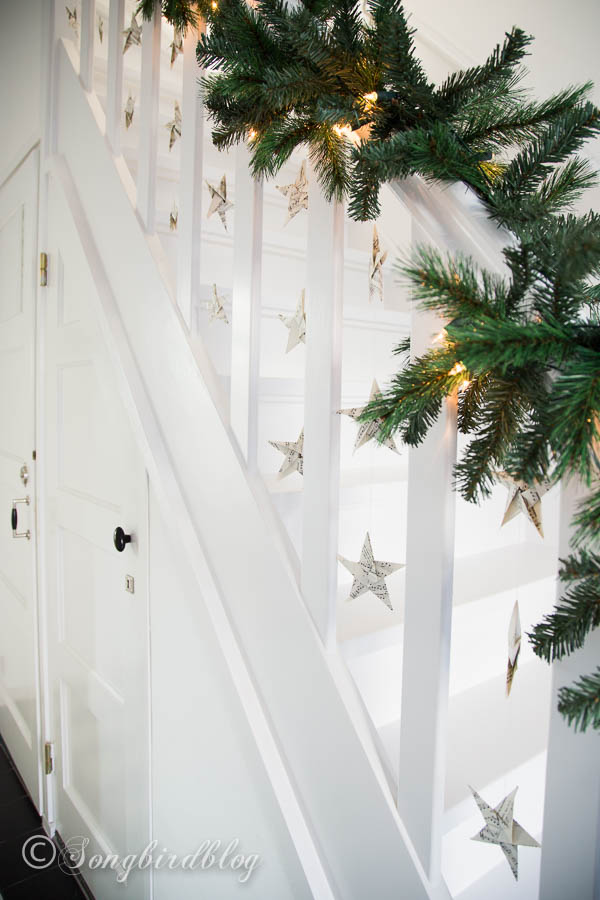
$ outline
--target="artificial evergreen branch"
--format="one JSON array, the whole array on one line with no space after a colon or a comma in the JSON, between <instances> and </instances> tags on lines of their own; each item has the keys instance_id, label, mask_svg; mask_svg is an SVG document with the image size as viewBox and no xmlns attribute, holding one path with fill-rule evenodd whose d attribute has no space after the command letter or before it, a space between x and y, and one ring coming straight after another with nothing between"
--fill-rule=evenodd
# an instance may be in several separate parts
<instances>
[{"instance_id":1,"label":"artificial evergreen branch","mask_svg":"<svg viewBox=\"0 0 600 900\"><path fill-rule=\"evenodd\" d=\"M575 729L584 732L589 725L595 730L600 730L600 667L593 673L582 677L570 687L564 687L559 690L558 710Z\"/></svg>"}]
</instances>

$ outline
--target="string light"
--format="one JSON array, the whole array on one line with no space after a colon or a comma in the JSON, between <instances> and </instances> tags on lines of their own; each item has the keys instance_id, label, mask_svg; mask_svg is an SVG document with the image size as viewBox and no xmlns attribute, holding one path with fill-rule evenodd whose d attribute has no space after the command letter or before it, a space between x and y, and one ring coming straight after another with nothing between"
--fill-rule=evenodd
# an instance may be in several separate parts
<instances>
[{"instance_id":1,"label":"string light","mask_svg":"<svg viewBox=\"0 0 600 900\"><path fill-rule=\"evenodd\" d=\"M256 139L258 135L257 131L253 128L250 128L248 132L248 138L250 141L254 141Z\"/></svg>"},{"instance_id":2,"label":"string light","mask_svg":"<svg viewBox=\"0 0 600 900\"><path fill-rule=\"evenodd\" d=\"M449 372L448 375L450 376L459 375L466 371L466 366L461 362L457 362Z\"/></svg>"},{"instance_id":3,"label":"string light","mask_svg":"<svg viewBox=\"0 0 600 900\"><path fill-rule=\"evenodd\" d=\"M211 5L212 10L215 11L218 9L218 4L217 0L212 0Z\"/></svg>"},{"instance_id":4,"label":"string light","mask_svg":"<svg viewBox=\"0 0 600 900\"><path fill-rule=\"evenodd\" d=\"M364 94L362 100L368 104L372 104L377 102L378 98L378 93L375 91Z\"/></svg>"},{"instance_id":5,"label":"string light","mask_svg":"<svg viewBox=\"0 0 600 900\"><path fill-rule=\"evenodd\" d=\"M346 124L344 125L335 124L333 127L333 131L340 137L349 138L352 134L352 130L350 126Z\"/></svg>"}]
</instances>

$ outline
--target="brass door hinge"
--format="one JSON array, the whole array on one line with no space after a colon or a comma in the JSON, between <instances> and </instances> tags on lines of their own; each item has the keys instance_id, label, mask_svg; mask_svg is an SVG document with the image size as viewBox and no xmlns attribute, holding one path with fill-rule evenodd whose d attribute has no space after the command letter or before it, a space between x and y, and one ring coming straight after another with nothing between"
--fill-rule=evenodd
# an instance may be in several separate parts
<instances>
[{"instance_id":1,"label":"brass door hinge","mask_svg":"<svg viewBox=\"0 0 600 900\"><path fill-rule=\"evenodd\" d=\"M44 252L40 252L40 286L47 286L48 259L48 255Z\"/></svg>"},{"instance_id":2,"label":"brass door hinge","mask_svg":"<svg viewBox=\"0 0 600 900\"><path fill-rule=\"evenodd\" d=\"M50 775L53 771L54 765L54 748L52 742L46 742L44 746L44 770L46 775Z\"/></svg>"}]
</instances>

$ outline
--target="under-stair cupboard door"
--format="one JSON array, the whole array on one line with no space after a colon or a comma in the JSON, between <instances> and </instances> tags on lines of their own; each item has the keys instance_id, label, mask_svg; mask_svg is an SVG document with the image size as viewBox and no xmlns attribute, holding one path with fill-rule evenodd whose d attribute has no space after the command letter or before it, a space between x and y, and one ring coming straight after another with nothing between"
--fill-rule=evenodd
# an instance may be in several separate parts
<instances>
[{"instance_id":1,"label":"under-stair cupboard door","mask_svg":"<svg viewBox=\"0 0 600 900\"><path fill-rule=\"evenodd\" d=\"M150 897L150 871L132 870L125 884L116 879L124 870L87 866L91 856L140 854L150 841L147 541L147 476L120 395L101 327L97 289L81 237L85 232L85 222L76 222L60 185L50 178L48 208L49 273L45 325L45 471L47 495L48 661L55 752L54 821L64 842L87 840L81 870L96 897L106 900L126 896L130 900Z\"/></svg>"},{"instance_id":2,"label":"under-stair cupboard door","mask_svg":"<svg viewBox=\"0 0 600 900\"><path fill-rule=\"evenodd\" d=\"M35 485L35 464L32 458L35 442L35 318L37 207L39 155L36 149L30 153L15 172L0 188L0 557L0 730L34 801L41 810L41 753L37 641Z\"/></svg>"}]
</instances>

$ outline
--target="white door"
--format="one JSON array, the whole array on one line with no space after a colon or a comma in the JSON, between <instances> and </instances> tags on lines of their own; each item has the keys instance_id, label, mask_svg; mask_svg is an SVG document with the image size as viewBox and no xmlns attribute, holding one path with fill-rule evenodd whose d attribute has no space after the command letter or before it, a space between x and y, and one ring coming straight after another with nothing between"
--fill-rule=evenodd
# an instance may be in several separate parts
<instances>
[{"instance_id":1,"label":"white door","mask_svg":"<svg viewBox=\"0 0 600 900\"><path fill-rule=\"evenodd\" d=\"M87 838L86 860L93 854L124 856L141 852L150 839L147 545L147 476L122 404L99 324L98 295L75 224L60 185L50 179L48 209L49 272L45 319L45 473L47 496L47 532L48 654L55 760L54 821L65 844L78 837ZM135 900L149 896L149 871L131 873L127 886L116 881L117 872L99 868L90 870L84 861L80 869L98 900L124 896ZM114 533L117 527L132 538L120 551L115 547Z\"/></svg>"},{"instance_id":2,"label":"white door","mask_svg":"<svg viewBox=\"0 0 600 900\"><path fill-rule=\"evenodd\" d=\"M0 189L0 730L36 805L41 809L41 755L37 631L36 580L35 465L33 458L35 443L35 314L38 171L39 165L38 151L33 151Z\"/></svg>"}]
</instances>

